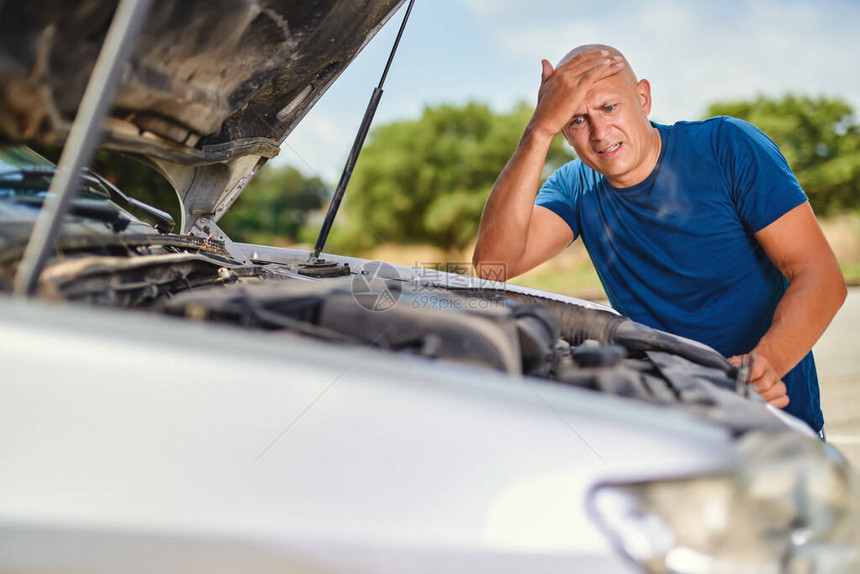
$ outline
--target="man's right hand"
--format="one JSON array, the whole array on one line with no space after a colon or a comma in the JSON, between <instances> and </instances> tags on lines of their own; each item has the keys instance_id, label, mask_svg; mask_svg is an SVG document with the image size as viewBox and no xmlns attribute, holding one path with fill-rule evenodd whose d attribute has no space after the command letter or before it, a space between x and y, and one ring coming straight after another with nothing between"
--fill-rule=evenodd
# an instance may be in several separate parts
<instances>
[{"instance_id":1,"label":"man's right hand","mask_svg":"<svg viewBox=\"0 0 860 574\"><path fill-rule=\"evenodd\" d=\"M574 116L584 111L587 94L596 81L620 73L626 66L621 56L612 56L608 50L594 50L577 56L554 69L546 59L542 60L542 76L537 105L529 126L531 130L552 137L559 133L570 121Z\"/></svg>"},{"instance_id":2,"label":"man's right hand","mask_svg":"<svg viewBox=\"0 0 860 574\"><path fill-rule=\"evenodd\" d=\"M744 355L734 356L728 359L731 364L737 367L741 366L744 357L748 357L750 361L750 382L754 391L771 404L778 408L785 408L789 403L787 388L766 357L755 352Z\"/></svg>"}]
</instances>

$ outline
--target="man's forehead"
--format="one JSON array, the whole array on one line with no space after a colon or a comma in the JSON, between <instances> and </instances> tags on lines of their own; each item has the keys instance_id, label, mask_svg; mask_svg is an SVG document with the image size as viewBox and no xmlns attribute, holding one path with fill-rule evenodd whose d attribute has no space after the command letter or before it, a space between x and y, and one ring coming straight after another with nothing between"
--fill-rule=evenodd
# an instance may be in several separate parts
<instances>
[{"instance_id":1,"label":"man's forehead","mask_svg":"<svg viewBox=\"0 0 860 574\"><path fill-rule=\"evenodd\" d=\"M598 109L611 104L618 104L620 100L628 100L633 94L629 91L629 87L624 82L612 81L616 76L597 81L587 93L581 108L576 111L575 115L587 115L590 110Z\"/></svg>"},{"instance_id":2,"label":"man's forehead","mask_svg":"<svg viewBox=\"0 0 860 574\"><path fill-rule=\"evenodd\" d=\"M597 104L623 96L629 95L633 91L635 91L635 84L633 84L621 74L612 76L595 81L587 93L586 98L589 104L597 103Z\"/></svg>"}]
</instances>

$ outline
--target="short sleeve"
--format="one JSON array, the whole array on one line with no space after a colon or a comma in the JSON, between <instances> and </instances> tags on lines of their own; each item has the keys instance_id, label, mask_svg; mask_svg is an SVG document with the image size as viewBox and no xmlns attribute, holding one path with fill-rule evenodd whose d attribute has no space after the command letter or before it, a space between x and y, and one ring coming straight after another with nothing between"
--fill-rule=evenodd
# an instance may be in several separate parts
<instances>
[{"instance_id":1,"label":"short sleeve","mask_svg":"<svg viewBox=\"0 0 860 574\"><path fill-rule=\"evenodd\" d=\"M760 231L789 211L808 200L784 157L774 142L759 129L746 122L734 118L726 117L719 127L715 140L715 151L728 184L732 200L744 225L753 233Z\"/></svg>"},{"instance_id":2,"label":"short sleeve","mask_svg":"<svg viewBox=\"0 0 860 574\"><path fill-rule=\"evenodd\" d=\"M535 205L541 206L551 210L565 221L571 229L575 240L580 233L578 219L576 215L578 208L576 202L579 194L575 193L576 187L577 172L576 168L577 160L566 164L554 172L544 183L539 191L535 200Z\"/></svg>"}]
</instances>

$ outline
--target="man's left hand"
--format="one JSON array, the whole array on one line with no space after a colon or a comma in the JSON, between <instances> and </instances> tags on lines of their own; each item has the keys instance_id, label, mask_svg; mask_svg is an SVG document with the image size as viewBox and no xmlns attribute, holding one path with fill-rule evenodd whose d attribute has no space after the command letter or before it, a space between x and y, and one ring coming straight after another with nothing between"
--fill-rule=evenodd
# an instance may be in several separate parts
<instances>
[{"instance_id":1,"label":"man's left hand","mask_svg":"<svg viewBox=\"0 0 860 574\"><path fill-rule=\"evenodd\" d=\"M753 390L772 405L778 408L785 408L789 402L786 385L782 382L766 357L757 353L748 353L750 354L730 357L729 362L735 366L740 366L744 357L749 357L750 363L750 382Z\"/></svg>"}]
</instances>

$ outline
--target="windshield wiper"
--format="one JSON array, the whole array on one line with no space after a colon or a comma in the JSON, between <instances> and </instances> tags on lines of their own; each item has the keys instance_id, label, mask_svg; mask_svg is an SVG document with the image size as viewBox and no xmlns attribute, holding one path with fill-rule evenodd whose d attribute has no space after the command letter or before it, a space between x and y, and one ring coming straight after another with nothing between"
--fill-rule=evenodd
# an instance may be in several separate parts
<instances>
[{"instance_id":1,"label":"windshield wiper","mask_svg":"<svg viewBox=\"0 0 860 574\"><path fill-rule=\"evenodd\" d=\"M146 203L127 195L107 179L92 171L88 168L83 168L81 178L87 185L87 190L101 197L118 203L122 203L137 215L152 224L159 232L168 233L175 228L175 220L167 213ZM0 173L0 181L4 184L19 182L20 181L9 176L19 175L23 178L20 182L25 183L26 178L36 176L53 177L56 171L55 166L27 166ZM27 188L32 186L28 183Z\"/></svg>"},{"instance_id":2,"label":"windshield wiper","mask_svg":"<svg viewBox=\"0 0 860 574\"><path fill-rule=\"evenodd\" d=\"M166 233L170 233L175 227L175 222L171 215L166 212L130 196L126 194L104 177L96 173L91 171L87 168L84 178L89 181L92 178L103 185L111 196L111 200L115 201L119 199L140 216L152 224L159 232Z\"/></svg>"},{"instance_id":3,"label":"windshield wiper","mask_svg":"<svg viewBox=\"0 0 860 574\"><path fill-rule=\"evenodd\" d=\"M115 205L99 200L78 197L73 199L70 206L70 213L77 216L104 222L109 224L114 232L120 232L126 229L132 220ZM11 202L15 204L21 204L36 208L41 208L46 198L43 194L28 194L14 197Z\"/></svg>"}]
</instances>

